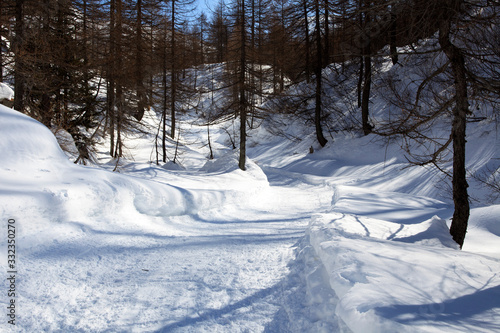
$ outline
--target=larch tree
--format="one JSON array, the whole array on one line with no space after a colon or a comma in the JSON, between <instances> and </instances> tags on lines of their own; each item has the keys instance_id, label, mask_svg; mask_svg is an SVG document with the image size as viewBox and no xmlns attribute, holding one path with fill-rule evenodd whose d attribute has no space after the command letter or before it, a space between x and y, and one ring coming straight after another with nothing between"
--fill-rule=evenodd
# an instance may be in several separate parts
<instances>
[{"instance_id":1,"label":"larch tree","mask_svg":"<svg viewBox=\"0 0 500 333\"><path fill-rule=\"evenodd\" d=\"M392 106L396 106L388 115L382 130L376 132L383 135L396 135L404 138L412 164L422 166L431 164L451 178L454 209L450 233L459 246L463 246L467 230L470 208L468 190L468 171L466 167L466 137L467 123L477 118L495 117L495 114L484 114L485 110L495 110L500 93L500 81L498 75L499 54L495 36L498 32L499 7L489 5L486 1L441 0L434 2L418 1L408 4L418 20L412 21L410 25L401 24L404 10L396 10L397 19L396 36L407 43L420 38L425 34L425 52L411 53L406 56L420 65L412 82L413 89L401 87L394 79L389 79L393 93L388 97ZM444 122L449 122L450 133L447 137L436 136L435 128ZM429 151L425 154L413 154L412 146L424 147ZM450 157L452 162L449 170L443 165ZM469 106L473 103L479 107L474 110ZM402 76L405 69L401 68Z\"/></svg>"}]
</instances>

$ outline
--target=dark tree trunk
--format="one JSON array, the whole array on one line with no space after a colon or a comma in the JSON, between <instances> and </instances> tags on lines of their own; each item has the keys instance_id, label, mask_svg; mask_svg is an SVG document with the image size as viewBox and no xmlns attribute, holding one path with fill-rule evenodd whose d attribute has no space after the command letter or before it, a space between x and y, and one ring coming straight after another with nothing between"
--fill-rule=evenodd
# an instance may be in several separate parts
<instances>
[{"instance_id":1,"label":"dark tree trunk","mask_svg":"<svg viewBox=\"0 0 500 333\"><path fill-rule=\"evenodd\" d=\"M365 44L363 48L364 77L361 103L362 119L362 126L364 135L367 135L371 133L374 127L369 123L369 110L370 94L372 77L371 44L371 38L369 28L368 30L371 20L371 16L368 11L365 13L364 26L364 36L363 43ZM369 9L372 1L365 1L365 10Z\"/></svg>"},{"instance_id":2,"label":"dark tree trunk","mask_svg":"<svg viewBox=\"0 0 500 333\"><path fill-rule=\"evenodd\" d=\"M122 0L116 0L116 10L117 14L116 21L116 43L115 45L116 67L120 74L116 83L116 104L117 108L116 113L116 124L117 132L115 152L114 157L118 158L122 157L122 131L125 108L123 88L124 77L122 71L123 64L122 45L122 41L123 29L122 25L123 19L123 7Z\"/></svg>"},{"instance_id":3,"label":"dark tree trunk","mask_svg":"<svg viewBox=\"0 0 500 333\"><path fill-rule=\"evenodd\" d=\"M330 23L329 16L329 2L328 0L324 0L324 19L325 29L324 27L325 35L325 40L324 45L325 43L324 50L324 63L328 65L330 62L330 31L329 27Z\"/></svg>"},{"instance_id":4,"label":"dark tree trunk","mask_svg":"<svg viewBox=\"0 0 500 333\"><path fill-rule=\"evenodd\" d=\"M110 5L110 43L109 47L110 49L107 68L108 72L108 77L107 98L109 126L110 142L110 156L114 157L115 145L114 139L115 139L114 133L115 129L115 80L115 60L116 28L115 24L116 14L116 4L115 0L111 0Z\"/></svg>"},{"instance_id":5,"label":"dark tree trunk","mask_svg":"<svg viewBox=\"0 0 500 333\"><path fill-rule=\"evenodd\" d=\"M0 40L0 82L3 82L3 50L1 38ZM4 6L0 5L0 31L4 30L3 29L3 18L4 14L3 11L3 7Z\"/></svg>"},{"instance_id":6,"label":"dark tree trunk","mask_svg":"<svg viewBox=\"0 0 500 333\"><path fill-rule=\"evenodd\" d=\"M390 37L390 49L391 57L393 65L395 65L398 61L398 56L396 44L397 42L397 18L395 13L391 11L391 16Z\"/></svg>"},{"instance_id":7,"label":"dark tree trunk","mask_svg":"<svg viewBox=\"0 0 500 333\"><path fill-rule=\"evenodd\" d=\"M452 44L449 37L450 33L450 23L447 19L440 24L439 37L440 46L450 61L454 80L455 92L455 107L453 110L452 131L453 149L453 178L452 182L453 188L454 212L450 232L453 238L462 248L466 234L470 210L468 197L465 161L466 137L466 119L469 109L467 90L467 81L465 67L465 59L459 48ZM460 3L460 1L455 1L455 3Z\"/></svg>"},{"instance_id":8,"label":"dark tree trunk","mask_svg":"<svg viewBox=\"0 0 500 333\"><path fill-rule=\"evenodd\" d=\"M164 41L163 50L163 67L162 72L163 96L162 119L162 160L165 164L167 158L166 151L166 141L167 131L166 127L167 115L166 117L167 111L168 92L167 87L167 46L167 23L165 22L163 41Z\"/></svg>"},{"instance_id":9,"label":"dark tree trunk","mask_svg":"<svg viewBox=\"0 0 500 333\"><path fill-rule=\"evenodd\" d=\"M303 0L304 19L304 23L305 27L304 26L305 36L305 68L306 82L309 83L311 74L310 73L310 46L309 25L308 15L307 4L307 0Z\"/></svg>"},{"instance_id":10,"label":"dark tree trunk","mask_svg":"<svg viewBox=\"0 0 500 333\"><path fill-rule=\"evenodd\" d=\"M323 51L321 41L320 15L319 6L319 0L315 0L315 9L316 41L317 51L316 49L317 62L315 66L316 85L315 98L315 124L317 140L323 148L328 141L326 139L323 134L321 125L322 103L322 64L323 66L322 55Z\"/></svg>"},{"instance_id":11,"label":"dark tree trunk","mask_svg":"<svg viewBox=\"0 0 500 333\"><path fill-rule=\"evenodd\" d=\"M240 35L241 40L240 53L240 58L239 97L239 106L240 128L240 143L239 166L240 170L246 170L246 132L247 110L247 104L245 91L246 89L245 85L246 73L246 42L245 19L245 1L241 0L240 25L241 30Z\"/></svg>"},{"instance_id":12,"label":"dark tree trunk","mask_svg":"<svg viewBox=\"0 0 500 333\"><path fill-rule=\"evenodd\" d=\"M24 99L25 81L23 71L23 60L21 51L23 46L24 24L24 0L17 0L15 6L15 38L14 42L15 62L15 74L14 81L15 79L14 88L15 94L14 105L14 109L22 112L24 108Z\"/></svg>"},{"instance_id":13,"label":"dark tree trunk","mask_svg":"<svg viewBox=\"0 0 500 333\"><path fill-rule=\"evenodd\" d=\"M176 21L175 23L176 18L175 13L175 5L176 1L172 0L172 4L171 11L172 9L171 18L171 78L171 89L170 93L171 93L170 99L171 115L171 131L170 135L172 139L175 137L176 121L176 114L175 110L176 98L176 80L177 76L175 63L176 49L175 51L176 43L175 27Z\"/></svg>"},{"instance_id":14,"label":"dark tree trunk","mask_svg":"<svg viewBox=\"0 0 500 333\"><path fill-rule=\"evenodd\" d=\"M369 110L370 94L372 77L372 73L371 56L365 54L364 59L364 80L363 85L361 105L362 117L362 124L364 136L370 134L373 128L373 127L369 122ZM366 51L369 52L369 45Z\"/></svg>"},{"instance_id":15,"label":"dark tree trunk","mask_svg":"<svg viewBox=\"0 0 500 333\"><path fill-rule=\"evenodd\" d=\"M135 74L137 94L137 111L135 117L138 121L141 121L144 115L145 109L145 102L146 94L144 85L143 72L143 53L142 30L142 0L137 0L137 7L136 30L136 53Z\"/></svg>"},{"instance_id":16,"label":"dark tree trunk","mask_svg":"<svg viewBox=\"0 0 500 333\"><path fill-rule=\"evenodd\" d=\"M360 55L359 60L359 75L357 85L357 102L358 108L360 108L362 104L362 92L364 73L364 60L363 62L364 57Z\"/></svg>"}]
</instances>

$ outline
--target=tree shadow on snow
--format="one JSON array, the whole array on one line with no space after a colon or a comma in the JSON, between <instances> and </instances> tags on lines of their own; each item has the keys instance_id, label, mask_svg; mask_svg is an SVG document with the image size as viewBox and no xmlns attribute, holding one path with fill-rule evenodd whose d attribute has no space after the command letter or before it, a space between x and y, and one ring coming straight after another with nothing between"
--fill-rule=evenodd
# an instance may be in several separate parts
<instances>
[{"instance_id":1,"label":"tree shadow on snow","mask_svg":"<svg viewBox=\"0 0 500 333\"><path fill-rule=\"evenodd\" d=\"M433 322L436 327L452 325L459 325L463 322L471 323L475 326L490 330L500 330L500 322L497 320L491 320L491 318L498 316L500 312L500 285L485 289L479 290L471 294L463 296L440 303L434 303L414 305L397 305L375 308L377 315L403 324L410 325L425 322ZM480 319L474 320L474 316L483 314L488 311L491 312L490 320L484 321Z\"/></svg>"},{"instance_id":2,"label":"tree shadow on snow","mask_svg":"<svg viewBox=\"0 0 500 333\"><path fill-rule=\"evenodd\" d=\"M241 308L251 307L256 302L279 291L282 282L280 282L270 287L263 289L239 301L225 306L220 309L209 309L201 313L199 311L197 317L187 317L178 321L165 326L156 332L161 333L171 332L172 330L184 327L189 327L205 321L214 321Z\"/></svg>"}]
</instances>

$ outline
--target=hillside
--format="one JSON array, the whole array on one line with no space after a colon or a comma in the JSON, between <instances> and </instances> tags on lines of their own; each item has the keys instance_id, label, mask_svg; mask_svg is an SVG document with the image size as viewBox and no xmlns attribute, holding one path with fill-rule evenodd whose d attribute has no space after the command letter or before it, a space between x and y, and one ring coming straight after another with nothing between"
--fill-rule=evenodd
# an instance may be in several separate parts
<instances>
[{"instance_id":1,"label":"hillside","mask_svg":"<svg viewBox=\"0 0 500 333\"><path fill-rule=\"evenodd\" d=\"M193 109L180 116L180 142L169 142L168 155L179 149L177 162L155 164L153 145L156 133L130 133L125 140L126 153L119 163L108 156L107 140L102 140L92 166L73 165L45 125L0 105L0 210L4 227L15 223L16 266L15 297L0 297L4 310L15 299L15 327L4 320L0 323L2 330L21 332L457 332L500 332L500 205L490 202L491 193L471 178L470 193L474 200L469 229L463 250L459 250L447 232L453 207L443 173L432 167L409 167L400 141L332 129L327 146L320 148L310 127L302 118L278 113L259 121L260 126L249 133L247 172L240 171L230 136L238 126L237 120L228 120L209 127L215 159L208 161L207 128ZM476 172L495 165L500 150L495 121L486 120L470 124L468 135L468 168ZM374 89L372 121L382 120L388 107L383 89ZM156 129L159 117L152 110L145 115L144 124ZM0 261L2 271L10 271L5 246ZM209 82L210 72L198 71L199 82ZM336 77L334 68L327 68L324 75L332 82ZM386 61L378 69L388 75L393 69ZM3 278L1 288L8 291L12 282ZM348 102L339 99L337 108Z\"/></svg>"}]
</instances>

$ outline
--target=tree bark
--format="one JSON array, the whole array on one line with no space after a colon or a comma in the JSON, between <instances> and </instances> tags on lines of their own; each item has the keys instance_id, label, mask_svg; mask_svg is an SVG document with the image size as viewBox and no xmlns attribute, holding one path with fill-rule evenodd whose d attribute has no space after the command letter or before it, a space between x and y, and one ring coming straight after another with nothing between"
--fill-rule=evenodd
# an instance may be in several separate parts
<instances>
[{"instance_id":1,"label":"tree bark","mask_svg":"<svg viewBox=\"0 0 500 333\"><path fill-rule=\"evenodd\" d=\"M166 127L167 115L166 117L167 111L167 101L168 97L167 82L167 68L168 70L167 61L167 31L168 31L167 27L167 23L165 20L164 34L163 38L164 44L162 48L163 52L162 53L163 57L162 72L163 96L162 119L162 160L165 164L167 158L166 151L166 141L167 131Z\"/></svg>"},{"instance_id":2,"label":"tree bark","mask_svg":"<svg viewBox=\"0 0 500 333\"><path fill-rule=\"evenodd\" d=\"M17 0L15 6L15 35L14 44L15 60L14 89L15 93L14 104L14 109L18 111L22 112L24 108L24 100L25 80L23 72L23 58L21 50L23 47L24 25L24 0Z\"/></svg>"},{"instance_id":3,"label":"tree bark","mask_svg":"<svg viewBox=\"0 0 500 333\"><path fill-rule=\"evenodd\" d=\"M469 111L467 88L467 81L465 67L465 60L463 55L459 48L452 44L450 40L450 20L443 20L440 25L439 34L439 42L444 52L450 61L454 80L455 94L455 108L453 109L452 128L453 152L453 175L452 180L454 207L454 212L450 232L453 238L462 248L467 230L470 209L468 197L465 161L466 139L466 118ZM457 4L461 1L453 1Z\"/></svg>"},{"instance_id":4,"label":"tree bark","mask_svg":"<svg viewBox=\"0 0 500 333\"><path fill-rule=\"evenodd\" d=\"M240 19L240 30L241 28L240 36L241 40L240 53L240 65L239 90L239 106L240 128L240 143L239 164L239 168L244 171L246 170L246 132L247 110L247 105L245 88L246 70L246 47L245 12L245 1L241 0Z\"/></svg>"},{"instance_id":5,"label":"tree bark","mask_svg":"<svg viewBox=\"0 0 500 333\"><path fill-rule=\"evenodd\" d=\"M363 132L365 136L371 133L374 127L369 123L369 109L370 95L372 76L372 70L371 57L369 54L364 56L364 80L363 85L361 105L362 117L362 122ZM366 50L366 52L369 52L369 45Z\"/></svg>"},{"instance_id":6,"label":"tree bark","mask_svg":"<svg viewBox=\"0 0 500 333\"><path fill-rule=\"evenodd\" d=\"M141 121L144 115L145 109L145 98L146 94L144 85L143 72L143 58L144 56L143 51L142 28L142 0L137 0L137 4L136 31L136 56L135 71L137 102L137 111L135 117L138 121Z\"/></svg>"},{"instance_id":7,"label":"tree bark","mask_svg":"<svg viewBox=\"0 0 500 333\"><path fill-rule=\"evenodd\" d=\"M315 97L315 124L317 140L323 148L328 141L326 139L323 134L321 125L322 103L322 65L323 67L322 54L323 52L321 40L320 12L319 7L319 0L315 0L315 7L316 15L315 13L316 36L316 42L317 48L316 52L317 60L315 67L316 84Z\"/></svg>"},{"instance_id":8,"label":"tree bark","mask_svg":"<svg viewBox=\"0 0 500 333\"><path fill-rule=\"evenodd\" d=\"M364 47L362 48L363 52L364 74L363 86L361 103L362 119L362 126L364 135L367 135L371 133L374 127L369 123L369 110L370 94L372 78L372 62L371 55L372 49L371 45L372 43L370 34L369 27L371 20L371 16L368 10L365 14L364 22L363 23L364 27L363 31L364 37L363 39ZM364 1L364 9L367 10L371 5L371 1Z\"/></svg>"},{"instance_id":9,"label":"tree bark","mask_svg":"<svg viewBox=\"0 0 500 333\"><path fill-rule=\"evenodd\" d=\"M171 89L170 93L171 93L170 99L171 115L171 131L170 135L173 140L175 136L176 122L176 114L175 110L176 98L176 80L177 76L175 63L176 49L175 51L176 43L176 38L175 34L176 24L175 8L176 0L172 0L171 11L172 9L171 18L171 78Z\"/></svg>"}]
</instances>

